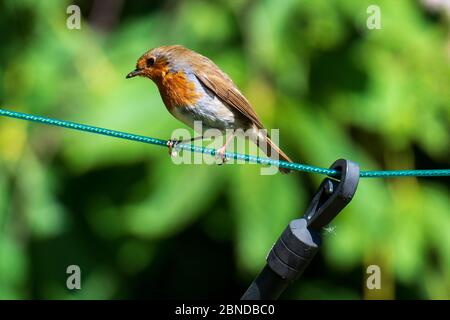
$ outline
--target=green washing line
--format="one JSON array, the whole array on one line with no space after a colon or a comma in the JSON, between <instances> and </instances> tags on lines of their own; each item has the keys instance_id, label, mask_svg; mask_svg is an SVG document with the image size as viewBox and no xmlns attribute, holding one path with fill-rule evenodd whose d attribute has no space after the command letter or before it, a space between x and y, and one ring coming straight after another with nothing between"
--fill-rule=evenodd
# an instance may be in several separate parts
<instances>
[{"instance_id":1,"label":"green washing line","mask_svg":"<svg viewBox=\"0 0 450 320\"><path fill-rule=\"evenodd\" d=\"M76 123L68 121L60 120L18 112L0 109L0 116L8 117L50 125L98 134L156 145L163 146L167 146L168 141L129 133L123 132L92 126ZM331 176L337 176L340 174L334 170L296 163L292 163L266 158L262 158L243 154L226 152L225 156L230 159L242 160L249 162L267 165L272 165L299 171L315 173ZM433 170L401 170L379 171L360 171L360 177L404 177L408 176L423 177L450 176L450 169L437 169ZM215 149L208 148L185 144L178 144L177 148L194 152L205 153L213 156L217 153Z\"/></svg>"}]
</instances>

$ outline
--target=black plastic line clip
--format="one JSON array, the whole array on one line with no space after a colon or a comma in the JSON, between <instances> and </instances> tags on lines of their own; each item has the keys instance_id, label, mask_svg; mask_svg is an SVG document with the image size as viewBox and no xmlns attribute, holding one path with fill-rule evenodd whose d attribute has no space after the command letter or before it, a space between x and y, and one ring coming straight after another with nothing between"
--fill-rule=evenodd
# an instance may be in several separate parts
<instances>
[{"instance_id":1,"label":"black plastic line clip","mask_svg":"<svg viewBox=\"0 0 450 320\"><path fill-rule=\"evenodd\" d=\"M340 159L333 163L330 169L334 169L340 173L339 180L332 178L325 178L319 187L319 188L312 200L304 216L307 221L307 227L312 229L319 230L329 224L334 218L352 199L356 191L359 180L360 172L358 164L348 160Z\"/></svg>"},{"instance_id":2,"label":"black plastic line clip","mask_svg":"<svg viewBox=\"0 0 450 320\"><path fill-rule=\"evenodd\" d=\"M340 178L325 178L319 187L306 212L302 218L292 220L275 243L267 256L266 265L244 294L241 299L246 300L277 299L290 283L299 277L310 263L321 246L321 230L353 199L359 180L359 166L350 160L339 159L329 168L338 171Z\"/></svg>"}]
</instances>

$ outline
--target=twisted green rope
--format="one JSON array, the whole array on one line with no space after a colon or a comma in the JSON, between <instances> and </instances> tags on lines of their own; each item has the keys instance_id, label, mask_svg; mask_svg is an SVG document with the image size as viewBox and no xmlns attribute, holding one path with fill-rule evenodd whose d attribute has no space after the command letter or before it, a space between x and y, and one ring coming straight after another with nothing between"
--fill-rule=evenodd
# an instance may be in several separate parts
<instances>
[{"instance_id":1,"label":"twisted green rope","mask_svg":"<svg viewBox=\"0 0 450 320\"><path fill-rule=\"evenodd\" d=\"M145 136L128 133L87 125L61 120L55 119L2 109L0 109L0 116L13 118L72 129L98 134L150 144L162 146L167 146L168 141ZM330 176L338 176L338 172L335 170L317 167L308 165L277 160L236 153L230 153L226 152L225 156L230 159L240 160L266 165L273 165L294 170L306 172L322 174ZM436 169L434 170L404 170L382 171L360 171L360 177L402 177L409 176L422 177L445 176L450 176L450 169ZM215 149L184 144L178 144L177 148L194 152L205 153L213 156L217 153Z\"/></svg>"}]
</instances>

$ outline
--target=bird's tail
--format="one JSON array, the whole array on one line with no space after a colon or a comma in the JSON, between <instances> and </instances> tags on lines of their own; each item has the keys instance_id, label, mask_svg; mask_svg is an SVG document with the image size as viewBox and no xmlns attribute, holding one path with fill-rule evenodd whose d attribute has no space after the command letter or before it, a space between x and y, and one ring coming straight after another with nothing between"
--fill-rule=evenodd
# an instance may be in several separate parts
<instances>
[{"instance_id":1,"label":"bird's tail","mask_svg":"<svg viewBox=\"0 0 450 320\"><path fill-rule=\"evenodd\" d=\"M271 139L267 133L264 133L260 130L258 130L257 138L253 140L256 144L269 158L276 159L288 162L293 162ZM290 173L290 169L279 167L279 171L283 174Z\"/></svg>"}]
</instances>

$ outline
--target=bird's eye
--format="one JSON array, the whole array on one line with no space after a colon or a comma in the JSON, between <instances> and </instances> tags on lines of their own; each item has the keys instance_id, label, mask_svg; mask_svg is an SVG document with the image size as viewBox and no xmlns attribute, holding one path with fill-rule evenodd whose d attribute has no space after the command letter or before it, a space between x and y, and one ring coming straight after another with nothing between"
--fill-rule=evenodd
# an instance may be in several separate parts
<instances>
[{"instance_id":1,"label":"bird's eye","mask_svg":"<svg viewBox=\"0 0 450 320\"><path fill-rule=\"evenodd\" d=\"M155 58L153 57L151 57L147 59L146 63L147 67L149 67L153 66L155 62Z\"/></svg>"}]
</instances>

